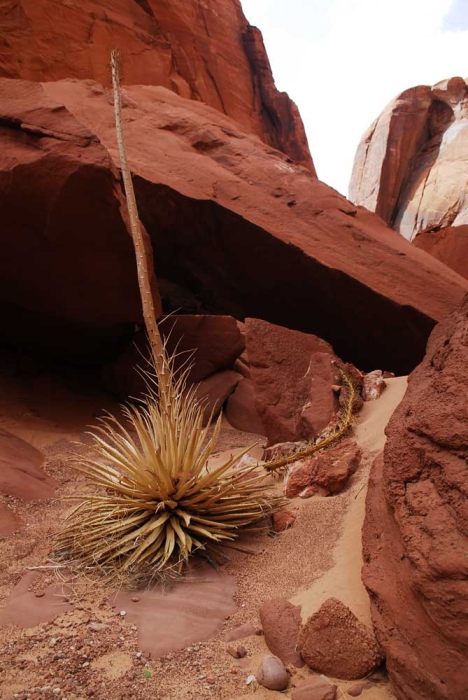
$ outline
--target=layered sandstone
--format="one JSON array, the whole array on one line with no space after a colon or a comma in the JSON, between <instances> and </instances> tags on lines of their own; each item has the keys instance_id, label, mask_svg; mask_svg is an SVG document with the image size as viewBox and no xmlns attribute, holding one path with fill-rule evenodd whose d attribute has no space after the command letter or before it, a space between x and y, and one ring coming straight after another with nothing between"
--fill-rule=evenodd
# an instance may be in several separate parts
<instances>
[{"instance_id":1,"label":"layered sandstone","mask_svg":"<svg viewBox=\"0 0 468 700\"><path fill-rule=\"evenodd\" d=\"M468 222L468 85L461 77L455 77L432 86L420 86L407 90L391 102L363 136L356 155L350 186L350 199L356 203L374 211L406 238L438 258L464 276L468 276L468 239L466 234Z\"/></svg>"},{"instance_id":2,"label":"layered sandstone","mask_svg":"<svg viewBox=\"0 0 468 700\"><path fill-rule=\"evenodd\" d=\"M200 304L202 313L228 313L240 319L250 316L313 334L331 343L337 355L369 371L378 366L401 374L412 369L422 356L431 327L459 303L467 286L463 279L389 229L377 216L358 208L281 153L272 150L227 117L201 103L184 99L162 87L134 86L123 90L123 109L129 161L133 174L141 218L154 250L157 276L184 290ZM41 84L2 79L0 178L3 225L0 288L3 310L2 334L11 342L61 349L66 357L76 354L99 361L117 351L141 317L131 243L122 202L111 93L96 82L69 80Z\"/></svg>"},{"instance_id":3,"label":"layered sandstone","mask_svg":"<svg viewBox=\"0 0 468 700\"><path fill-rule=\"evenodd\" d=\"M0 32L9 38L0 47L0 76L36 81L58 80L64 78L94 79L103 84L110 83L109 57L111 49L118 48L122 57L124 84L162 85L185 98L205 102L239 122L245 129L314 171L303 124L296 106L285 93L277 92L260 32L249 25L243 14L239 0L79 0L5 0L0 6Z\"/></svg>"},{"instance_id":4,"label":"layered sandstone","mask_svg":"<svg viewBox=\"0 0 468 700\"><path fill-rule=\"evenodd\" d=\"M363 578L371 597L373 617L378 637L386 655L387 665L397 697L403 700L465 700L468 683L468 668L466 662L468 651L468 467L468 404L466 388L468 381L468 295L461 307L433 331L424 361L411 375L407 392L386 429L388 437L383 457L378 458L373 467L367 501L367 512L363 535L365 564Z\"/></svg>"}]
</instances>

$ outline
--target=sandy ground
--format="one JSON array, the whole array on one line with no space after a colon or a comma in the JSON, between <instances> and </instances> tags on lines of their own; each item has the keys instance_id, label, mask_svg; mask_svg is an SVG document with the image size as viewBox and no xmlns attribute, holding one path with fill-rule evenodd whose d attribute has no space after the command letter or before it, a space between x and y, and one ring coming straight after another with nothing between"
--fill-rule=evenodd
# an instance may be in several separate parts
<instances>
[{"instance_id":1,"label":"sandy ground","mask_svg":"<svg viewBox=\"0 0 468 700\"><path fill-rule=\"evenodd\" d=\"M343 493L335 497L293 501L288 508L298 516L293 528L280 535L247 537L240 544L251 552L228 551L229 559L220 571L194 567L188 580L164 594L112 592L93 585L59 589L53 570L35 569L45 564L53 537L70 506L59 498L50 501L25 503L16 498L0 496L0 504L23 520L24 528L0 542L0 612L0 697L83 699L89 697L106 700L128 699L219 700L270 699L290 696L245 683L267 651L263 636L254 634L242 640L248 656L236 661L227 652L227 634L246 622L259 629L258 608L267 598L283 596L301 605L304 619L331 595L341 598L368 625L370 620L368 599L360 581L361 550L360 533L363 518L367 476L372 460L384 443L384 426L405 391L406 379L391 379L382 397L376 403L366 404L353 430L364 451L363 463ZM104 409L118 411L118 407L98 390L95 378L77 374L53 375L44 370L4 361L0 397L0 426L40 449L45 456L45 471L60 484L58 498L84 491L83 479L69 466L75 440L87 441L85 430ZM219 451L228 453L262 440L258 436L242 433L224 425ZM363 700L387 700L393 697L386 683L380 683L362 693ZM174 630L187 633L181 650L171 652L166 641ZM292 685L311 674L307 668L292 671ZM341 698L352 683L337 681ZM281 485L271 477L272 489Z\"/></svg>"}]
</instances>

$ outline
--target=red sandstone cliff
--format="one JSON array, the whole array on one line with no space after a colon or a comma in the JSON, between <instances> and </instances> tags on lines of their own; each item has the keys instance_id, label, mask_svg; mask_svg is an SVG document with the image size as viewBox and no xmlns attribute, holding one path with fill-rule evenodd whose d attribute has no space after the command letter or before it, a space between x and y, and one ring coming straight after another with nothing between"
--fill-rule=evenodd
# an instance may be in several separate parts
<instances>
[{"instance_id":1,"label":"red sandstone cliff","mask_svg":"<svg viewBox=\"0 0 468 700\"><path fill-rule=\"evenodd\" d=\"M123 56L124 84L162 85L186 98L204 102L236 120L246 129L315 173L303 125L297 107L286 94L277 92L260 32L249 25L237 0L0 0L0 34L5 38L0 44L0 76L37 81L57 80L64 78L94 79L103 84L110 82L109 57L111 48L119 48Z\"/></svg>"},{"instance_id":2,"label":"red sandstone cliff","mask_svg":"<svg viewBox=\"0 0 468 700\"><path fill-rule=\"evenodd\" d=\"M378 458L373 466L367 499L367 512L363 535L365 563L362 576L371 596L373 617L379 640L386 654L387 665L397 697L402 700L466 700L468 684L468 510L467 506L468 486L468 403L465 396L468 377L468 295L459 309L435 328L431 336L424 361L411 375L405 397L393 415L386 429L388 438L383 456Z\"/></svg>"},{"instance_id":3,"label":"red sandstone cliff","mask_svg":"<svg viewBox=\"0 0 468 700\"><path fill-rule=\"evenodd\" d=\"M468 278L468 86L465 80L458 77L443 81L432 87L421 86L407 90L390 103L364 135L357 151L350 186L350 199L378 214L405 237Z\"/></svg>"}]
</instances>

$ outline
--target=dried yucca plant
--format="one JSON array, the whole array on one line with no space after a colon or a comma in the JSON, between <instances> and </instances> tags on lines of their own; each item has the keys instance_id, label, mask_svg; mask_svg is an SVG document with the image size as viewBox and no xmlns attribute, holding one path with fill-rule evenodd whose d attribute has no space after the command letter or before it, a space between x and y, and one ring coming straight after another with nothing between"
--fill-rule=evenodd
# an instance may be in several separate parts
<instances>
[{"instance_id":1,"label":"dried yucca plant","mask_svg":"<svg viewBox=\"0 0 468 700\"><path fill-rule=\"evenodd\" d=\"M195 398L192 389L186 390L183 376L173 383L172 401L164 407L156 395L149 395L143 407L124 407L127 426L109 415L94 432L95 455L81 459L76 468L86 474L90 482L105 489L105 493L86 496L83 501L72 513L66 528L58 537L56 549L61 561L66 560L74 569L82 567L91 574L97 573L112 583L138 583L164 574L179 573L190 555L198 550L207 551L217 545L234 540L244 529L250 528L282 506L283 499L270 493L263 475L250 466L235 467L243 453L235 456L220 466L208 469L206 463L216 444L221 424L219 418L211 435L208 427L203 428L203 407Z\"/></svg>"},{"instance_id":2,"label":"dried yucca plant","mask_svg":"<svg viewBox=\"0 0 468 700\"><path fill-rule=\"evenodd\" d=\"M57 560L74 570L100 576L109 583L137 585L143 582L181 572L189 556L198 550L204 551L235 539L243 530L257 526L261 520L277 511L285 499L270 492L265 484L264 475L251 466L236 466L243 453L212 469L208 469L207 462L217 443L221 426L219 418L212 434L203 425L204 406L196 399L194 390L186 387L187 370L175 375L173 359L167 355L155 318L150 285L149 256L145 248L130 172L127 163L121 118L120 87L117 54L112 53L112 66L117 134L122 172L135 250L144 317L149 337L155 380L142 405L124 407L124 423L108 415L94 431L94 454L79 460L77 467L91 483L105 491L87 495L68 517L66 526L57 539L55 549Z\"/></svg>"}]
</instances>

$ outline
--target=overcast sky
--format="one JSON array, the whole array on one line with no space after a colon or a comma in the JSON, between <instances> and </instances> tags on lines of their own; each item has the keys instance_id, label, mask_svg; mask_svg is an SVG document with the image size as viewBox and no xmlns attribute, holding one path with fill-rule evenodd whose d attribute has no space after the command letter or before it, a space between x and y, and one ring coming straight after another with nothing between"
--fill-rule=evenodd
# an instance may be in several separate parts
<instances>
[{"instance_id":1,"label":"overcast sky","mask_svg":"<svg viewBox=\"0 0 468 700\"><path fill-rule=\"evenodd\" d=\"M362 134L392 98L407 88L423 84L431 85L445 78L459 75L468 78L468 0L241 0L246 18L262 31L278 89L287 92L298 105L306 128L311 151L320 178L346 195L355 151Z\"/></svg>"}]
</instances>

